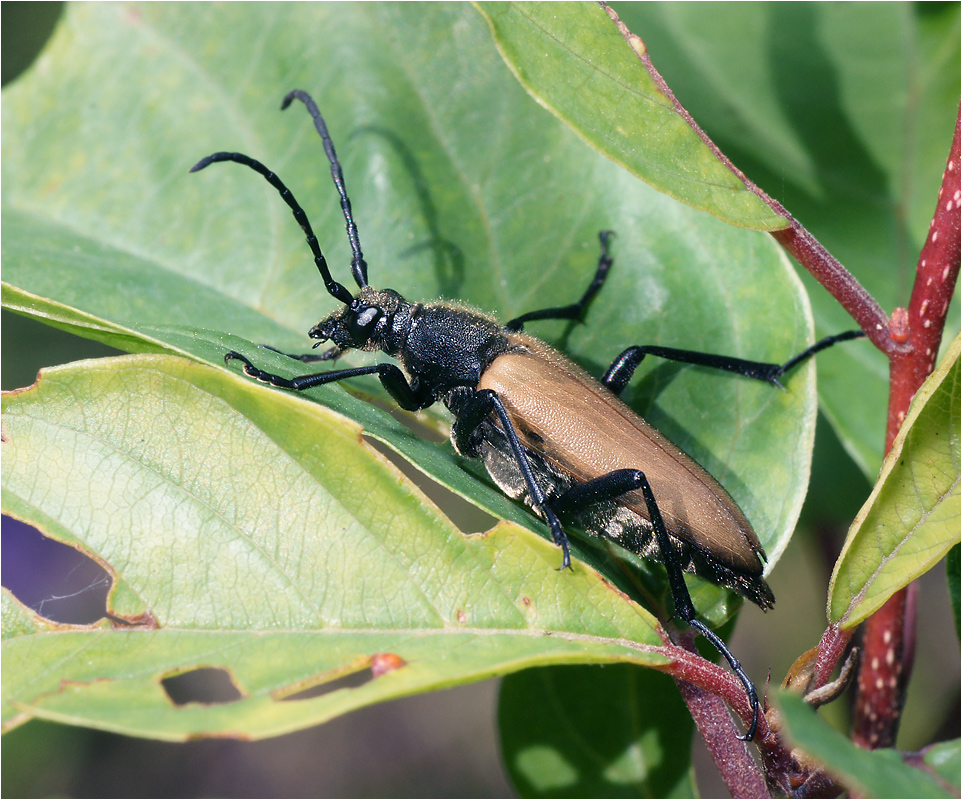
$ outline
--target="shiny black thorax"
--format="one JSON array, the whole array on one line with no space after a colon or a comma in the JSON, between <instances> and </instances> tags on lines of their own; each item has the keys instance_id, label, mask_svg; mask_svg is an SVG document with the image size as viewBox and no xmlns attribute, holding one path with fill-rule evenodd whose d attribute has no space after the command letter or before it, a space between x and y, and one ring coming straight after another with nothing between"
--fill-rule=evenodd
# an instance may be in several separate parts
<instances>
[{"instance_id":1,"label":"shiny black thorax","mask_svg":"<svg viewBox=\"0 0 962 800\"><path fill-rule=\"evenodd\" d=\"M437 400L445 400L452 391L462 387L476 389L483 373L495 358L510 348L509 338L495 320L461 306L433 303L414 305L411 316L411 325L405 347L396 355L412 379L432 387Z\"/></svg>"},{"instance_id":2,"label":"shiny black thorax","mask_svg":"<svg viewBox=\"0 0 962 800\"><path fill-rule=\"evenodd\" d=\"M380 290L364 287L349 305L335 311L312 328L308 335L320 342L334 343L334 354L352 350L381 351L399 361L422 408L439 401L446 401L461 389L475 389L485 371L492 361L511 347L510 335L491 317L463 305L443 302L410 303L394 290Z\"/></svg>"}]
</instances>

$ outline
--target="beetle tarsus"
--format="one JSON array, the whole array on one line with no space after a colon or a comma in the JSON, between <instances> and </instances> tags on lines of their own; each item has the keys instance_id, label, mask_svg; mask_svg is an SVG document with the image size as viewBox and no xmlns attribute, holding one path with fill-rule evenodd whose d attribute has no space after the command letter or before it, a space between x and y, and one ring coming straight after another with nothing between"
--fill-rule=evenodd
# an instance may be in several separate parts
<instances>
[{"instance_id":1,"label":"beetle tarsus","mask_svg":"<svg viewBox=\"0 0 962 800\"><path fill-rule=\"evenodd\" d=\"M786 373L802 362L813 356L817 353L837 343L858 338L862 338L866 336L865 332L859 329L856 329L825 337L810 347L795 356L784 364L779 367L777 378Z\"/></svg>"},{"instance_id":2,"label":"beetle tarsus","mask_svg":"<svg viewBox=\"0 0 962 800\"><path fill-rule=\"evenodd\" d=\"M243 366L243 370L245 374L261 382L266 383L281 388L296 389L294 381L275 374L269 373L256 367L244 356L234 351L232 351L225 355L225 363L229 364L230 360L240 360Z\"/></svg>"},{"instance_id":3,"label":"beetle tarsus","mask_svg":"<svg viewBox=\"0 0 962 800\"><path fill-rule=\"evenodd\" d=\"M568 542L565 536L560 543L556 542L561 548L563 555L561 567L557 568L560 570L568 569L573 571L570 555Z\"/></svg>"},{"instance_id":4,"label":"beetle tarsus","mask_svg":"<svg viewBox=\"0 0 962 800\"><path fill-rule=\"evenodd\" d=\"M739 662L719 637L701 621L697 619L685 620L691 627L695 629L711 642L720 653L724 656L732 671L739 679L745 688L752 713L752 721L745 735L740 735L736 737L743 741L752 741L757 730L759 719L759 705L756 688Z\"/></svg>"},{"instance_id":5,"label":"beetle tarsus","mask_svg":"<svg viewBox=\"0 0 962 800\"><path fill-rule=\"evenodd\" d=\"M548 522L554 544L561 549L563 555L561 569L567 568L572 569L569 548L569 541L554 511L546 505L542 505L540 509L543 515Z\"/></svg>"}]
</instances>

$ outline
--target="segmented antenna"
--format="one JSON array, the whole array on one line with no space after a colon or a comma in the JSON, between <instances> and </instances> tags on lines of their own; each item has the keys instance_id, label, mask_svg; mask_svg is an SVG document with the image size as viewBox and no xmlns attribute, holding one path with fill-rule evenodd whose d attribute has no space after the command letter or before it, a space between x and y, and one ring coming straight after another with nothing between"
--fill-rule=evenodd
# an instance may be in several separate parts
<instances>
[{"instance_id":1,"label":"segmented antenna","mask_svg":"<svg viewBox=\"0 0 962 800\"><path fill-rule=\"evenodd\" d=\"M322 139L324 149L331 165L331 176L340 196L340 203L345 218L347 233L353 253L351 268L354 278L360 288L368 287L367 264L362 255L357 228L353 218L351 204L346 192L342 169L325 122L317 106L309 94L301 90L293 90L286 95L281 106L282 110L286 110L295 98L303 102L314 121L315 128Z\"/></svg>"},{"instance_id":2,"label":"segmented antenna","mask_svg":"<svg viewBox=\"0 0 962 800\"><path fill-rule=\"evenodd\" d=\"M327 263L305 213L290 191L278 176L258 161L240 153L217 152L201 160L190 169L191 173L199 171L213 163L229 161L245 165L262 175L278 192L291 209L294 217L305 234L309 246L314 256L315 263L323 279L328 292L339 301L349 305L353 298L350 291L333 279Z\"/></svg>"}]
</instances>

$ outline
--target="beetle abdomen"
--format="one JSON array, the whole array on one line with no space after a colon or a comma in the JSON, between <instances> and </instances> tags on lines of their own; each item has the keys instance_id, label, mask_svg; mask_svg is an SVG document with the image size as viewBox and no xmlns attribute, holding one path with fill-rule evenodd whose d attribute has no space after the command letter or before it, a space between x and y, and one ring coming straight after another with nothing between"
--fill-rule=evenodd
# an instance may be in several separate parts
<instances>
[{"instance_id":1,"label":"beetle abdomen","mask_svg":"<svg viewBox=\"0 0 962 800\"><path fill-rule=\"evenodd\" d=\"M678 558L683 568L740 593L764 608L772 607L775 598L762 578L764 552L749 522L722 486L697 463L625 405L616 396L554 350L532 337L517 335L517 348L496 358L484 372L478 388L496 391L510 414L523 444L533 455L540 477L556 495L570 484L589 481L616 470L639 469L647 476L670 534L677 540ZM633 491L614 501L593 505L576 516L587 531L610 538L628 549L647 557L661 558L653 537L647 506L640 491ZM484 459L493 479L510 495L525 494L517 466L489 451ZM499 450L497 438L493 435L491 450Z\"/></svg>"}]
</instances>

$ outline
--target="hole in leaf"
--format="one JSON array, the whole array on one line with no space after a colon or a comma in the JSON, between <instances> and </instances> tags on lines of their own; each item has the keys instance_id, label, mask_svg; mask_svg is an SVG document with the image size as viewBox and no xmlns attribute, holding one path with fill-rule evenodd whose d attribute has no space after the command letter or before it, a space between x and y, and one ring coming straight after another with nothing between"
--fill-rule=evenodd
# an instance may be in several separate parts
<instances>
[{"instance_id":1,"label":"hole in leaf","mask_svg":"<svg viewBox=\"0 0 962 800\"><path fill-rule=\"evenodd\" d=\"M306 700L316 698L337 690L358 688L372 680L375 676L371 668L367 667L358 671L314 685L292 694L277 698L284 702Z\"/></svg>"},{"instance_id":2,"label":"hole in leaf","mask_svg":"<svg viewBox=\"0 0 962 800\"><path fill-rule=\"evenodd\" d=\"M428 496L453 523L464 533L481 533L489 530L498 522L497 518L482 510L462 497L446 489L381 442L364 434L364 440L399 468L423 493Z\"/></svg>"},{"instance_id":3,"label":"hole in leaf","mask_svg":"<svg viewBox=\"0 0 962 800\"><path fill-rule=\"evenodd\" d=\"M92 624L106 616L107 595L111 587L112 579L102 566L79 550L48 537L35 528L19 520L3 515L2 520L2 584L24 604L47 619L64 624Z\"/></svg>"},{"instance_id":4,"label":"hole in leaf","mask_svg":"<svg viewBox=\"0 0 962 800\"><path fill-rule=\"evenodd\" d=\"M219 668L202 667L161 679L161 683L169 698L175 705L182 706L189 703L212 704L230 703L242 699L243 695L227 670Z\"/></svg>"},{"instance_id":5,"label":"hole in leaf","mask_svg":"<svg viewBox=\"0 0 962 800\"><path fill-rule=\"evenodd\" d=\"M374 399L368 401L376 407L388 413L418 437L429 442L440 443L449 441L449 433L443 433L436 427L432 427L424 423L413 413L407 412L392 404Z\"/></svg>"}]
</instances>

